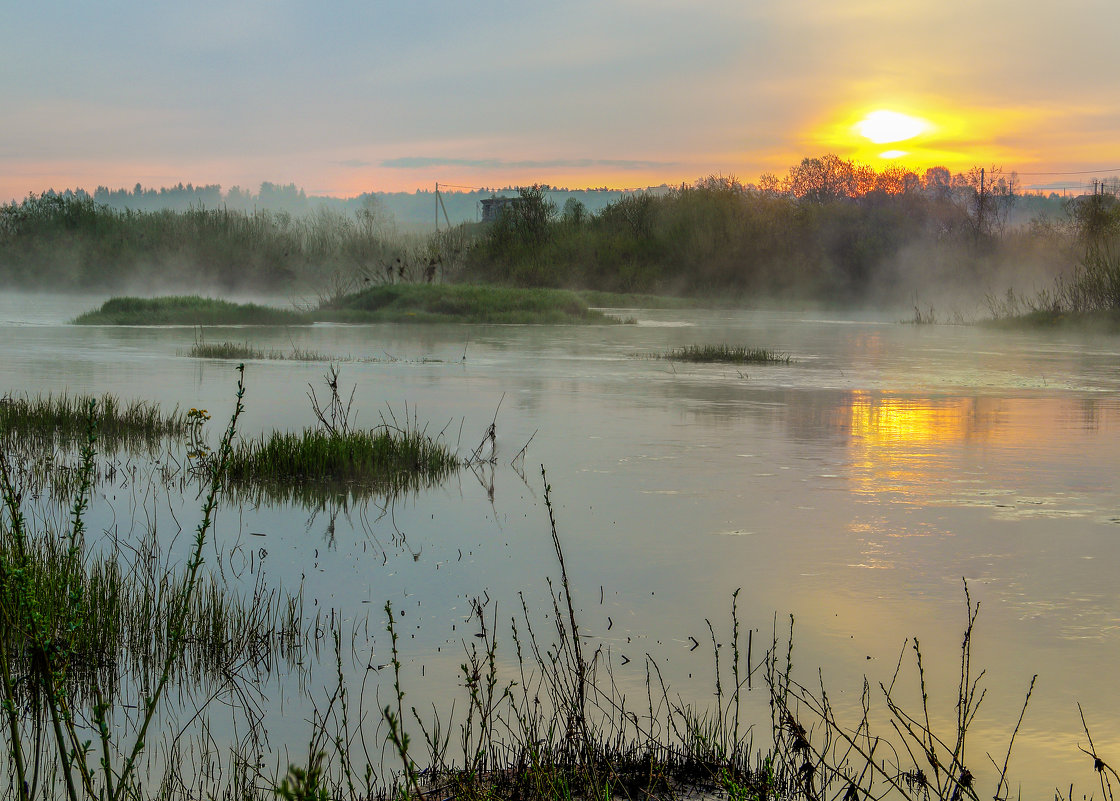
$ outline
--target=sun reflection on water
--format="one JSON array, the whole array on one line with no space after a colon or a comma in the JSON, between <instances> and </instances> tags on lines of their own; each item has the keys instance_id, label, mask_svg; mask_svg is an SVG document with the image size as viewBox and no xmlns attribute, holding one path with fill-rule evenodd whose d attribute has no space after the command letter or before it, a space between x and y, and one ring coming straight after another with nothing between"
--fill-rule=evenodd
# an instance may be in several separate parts
<instances>
[{"instance_id":1,"label":"sun reflection on water","mask_svg":"<svg viewBox=\"0 0 1120 801\"><path fill-rule=\"evenodd\" d=\"M946 458L941 447L947 443L987 437L992 429L987 425L977 425L977 410L971 400L959 399L934 402L888 396L874 396L866 392L852 392L848 421L850 439L852 490L859 494L873 495L894 494L911 501L928 497L935 487L947 480L944 470L938 470Z\"/></svg>"}]
</instances>

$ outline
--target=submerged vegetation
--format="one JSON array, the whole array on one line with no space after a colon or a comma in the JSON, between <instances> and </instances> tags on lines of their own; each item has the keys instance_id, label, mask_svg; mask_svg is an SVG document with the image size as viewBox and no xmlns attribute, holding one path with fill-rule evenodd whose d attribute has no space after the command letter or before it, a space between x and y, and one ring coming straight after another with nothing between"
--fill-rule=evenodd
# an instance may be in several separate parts
<instances>
[{"instance_id":1,"label":"submerged vegetation","mask_svg":"<svg viewBox=\"0 0 1120 801\"><path fill-rule=\"evenodd\" d=\"M195 296L164 296L153 298L119 297L105 301L99 309L82 314L74 320L74 324L107 325L302 325L313 322L307 314L293 310L280 309L249 303L240 304L218 299Z\"/></svg>"},{"instance_id":2,"label":"submerged vegetation","mask_svg":"<svg viewBox=\"0 0 1120 801\"><path fill-rule=\"evenodd\" d=\"M770 363L791 364L791 355L761 348L752 348L722 344L723 345L692 345L679 348L661 354L657 357L665 360L704 363L757 364Z\"/></svg>"}]
</instances>

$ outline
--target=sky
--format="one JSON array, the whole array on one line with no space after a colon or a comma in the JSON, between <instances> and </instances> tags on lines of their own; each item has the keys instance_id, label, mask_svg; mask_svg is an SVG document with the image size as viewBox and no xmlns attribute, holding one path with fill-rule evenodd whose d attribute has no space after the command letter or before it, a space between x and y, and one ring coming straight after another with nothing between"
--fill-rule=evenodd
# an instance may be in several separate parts
<instances>
[{"instance_id":1,"label":"sky","mask_svg":"<svg viewBox=\"0 0 1120 801\"><path fill-rule=\"evenodd\" d=\"M313 195L351 197L363 192L548 183L555 186L627 188L690 182L714 173L752 182L765 173L783 174L803 158L832 153L880 168L895 163L911 168L997 166L1035 187L1120 175L1120 3L1110 0L577 0L548 2L210 0L170 3L154 0L1 2L0 18L0 203L49 189L213 184L257 190L261 182L294 183ZM866 137L859 123L874 111L905 115L909 123Z\"/></svg>"}]
</instances>

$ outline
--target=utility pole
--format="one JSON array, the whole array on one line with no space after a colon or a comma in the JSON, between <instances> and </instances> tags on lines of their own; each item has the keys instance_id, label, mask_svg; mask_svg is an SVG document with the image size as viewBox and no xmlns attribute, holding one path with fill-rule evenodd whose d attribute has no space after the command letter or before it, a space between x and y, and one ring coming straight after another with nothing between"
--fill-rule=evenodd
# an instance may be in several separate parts
<instances>
[{"instance_id":1,"label":"utility pole","mask_svg":"<svg viewBox=\"0 0 1120 801\"><path fill-rule=\"evenodd\" d=\"M983 230L983 221L985 201L984 195L985 191L985 169L981 168L977 224L977 239Z\"/></svg>"},{"instance_id":2,"label":"utility pole","mask_svg":"<svg viewBox=\"0 0 1120 801\"><path fill-rule=\"evenodd\" d=\"M448 230L452 227L450 223L448 215L439 190L438 180L435 184L435 227L437 234L439 231L439 215L442 207L443 214Z\"/></svg>"}]
</instances>

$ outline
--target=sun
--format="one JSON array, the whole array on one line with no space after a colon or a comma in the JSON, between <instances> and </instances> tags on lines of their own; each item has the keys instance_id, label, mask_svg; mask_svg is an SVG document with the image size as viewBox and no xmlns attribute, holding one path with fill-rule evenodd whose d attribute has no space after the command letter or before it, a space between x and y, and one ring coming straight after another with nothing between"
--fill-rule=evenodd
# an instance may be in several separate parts
<instances>
[{"instance_id":1,"label":"sun","mask_svg":"<svg viewBox=\"0 0 1120 801\"><path fill-rule=\"evenodd\" d=\"M876 144L902 142L916 137L929 130L930 126L927 121L898 112L886 110L877 110L867 114L863 119L856 123L855 128L861 136Z\"/></svg>"}]
</instances>

